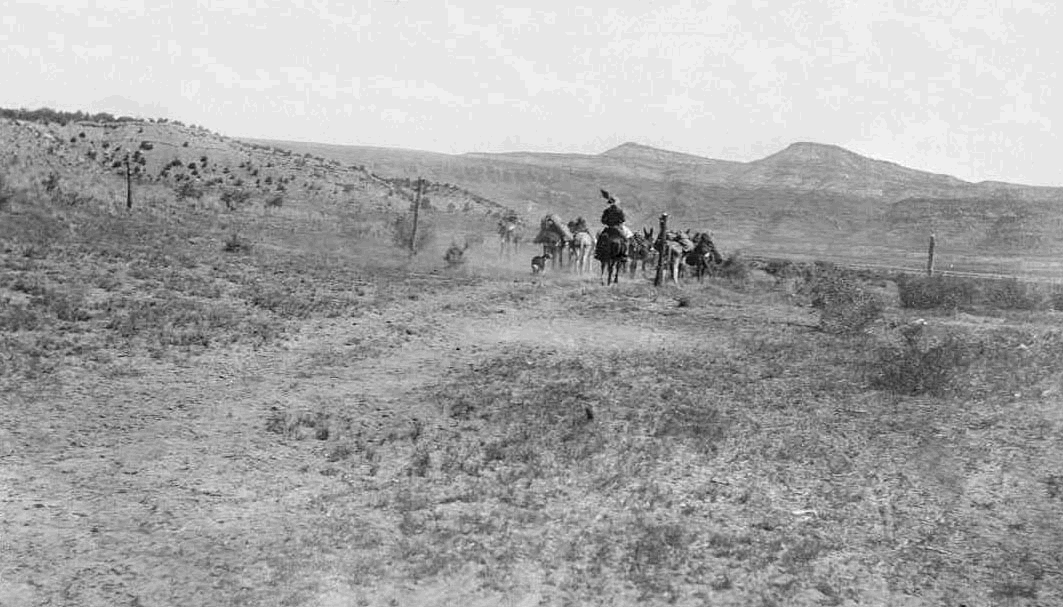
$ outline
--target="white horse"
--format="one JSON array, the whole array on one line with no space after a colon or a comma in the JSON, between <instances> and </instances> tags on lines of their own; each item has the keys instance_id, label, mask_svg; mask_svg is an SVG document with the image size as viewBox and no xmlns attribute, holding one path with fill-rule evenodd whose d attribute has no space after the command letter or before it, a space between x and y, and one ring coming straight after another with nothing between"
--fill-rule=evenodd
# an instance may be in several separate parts
<instances>
[{"instance_id":1,"label":"white horse","mask_svg":"<svg viewBox=\"0 0 1063 607\"><path fill-rule=\"evenodd\" d=\"M577 274L582 275L590 271L593 257L592 254L595 244L594 238L589 232L582 231L574 234L572 243L571 244L572 252L571 256L574 261L574 267Z\"/></svg>"},{"instance_id":2,"label":"white horse","mask_svg":"<svg viewBox=\"0 0 1063 607\"><path fill-rule=\"evenodd\" d=\"M674 284L679 284L679 276L686 254L684 247L676 240L666 239L660 243L663 247L663 252L658 250L658 255L663 254L665 263Z\"/></svg>"}]
</instances>

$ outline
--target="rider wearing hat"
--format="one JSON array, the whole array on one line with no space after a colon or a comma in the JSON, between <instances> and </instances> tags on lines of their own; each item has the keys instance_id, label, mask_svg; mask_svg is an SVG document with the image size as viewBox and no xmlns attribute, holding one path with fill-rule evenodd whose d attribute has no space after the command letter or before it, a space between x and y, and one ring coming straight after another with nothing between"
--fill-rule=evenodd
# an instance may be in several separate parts
<instances>
[{"instance_id":1,"label":"rider wearing hat","mask_svg":"<svg viewBox=\"0 0 1063 607\"><path fill-rule=\"evenodd\" d=\"M612 227L617 229L623 234L625 239L630 239L633 234L625 225L626 219L623 210L619 207L617 198L611 195L604 190L601 190L602 195L608 201L609 205L603 212L601 218L601 223L608 227Z\"/></svg>"}]
</instances>

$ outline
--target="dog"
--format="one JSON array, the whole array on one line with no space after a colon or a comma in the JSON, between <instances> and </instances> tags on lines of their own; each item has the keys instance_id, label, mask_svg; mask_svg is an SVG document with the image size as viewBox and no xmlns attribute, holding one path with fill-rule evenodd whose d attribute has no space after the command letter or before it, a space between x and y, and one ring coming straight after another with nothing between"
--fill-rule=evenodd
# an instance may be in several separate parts
<instances>
[{"instance_id":1,"label":"dog","mask_svg":"<svg viewBox=\"0 0 1063 607\"><path fill-rule=\"evenodd\" d=\"M552 258L551 253L545 253L542 255L533 257L531 261L532 273L535 274L540 274L544 272L546 267L546 262Z\"/></svg>"}]
</instances>

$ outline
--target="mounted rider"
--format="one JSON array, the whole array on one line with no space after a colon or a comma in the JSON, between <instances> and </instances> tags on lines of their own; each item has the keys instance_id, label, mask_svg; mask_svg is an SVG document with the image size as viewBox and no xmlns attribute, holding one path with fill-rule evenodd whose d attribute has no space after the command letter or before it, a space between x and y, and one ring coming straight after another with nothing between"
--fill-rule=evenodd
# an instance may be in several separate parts
<instances>
[{"instance_id":1,"label":"mounted rider","mask_svg":"<svg viewBox=\"0 0 1063 607\"><path fill-rule=\"evenodd\" d=\"M634 233L625 225L626 219L624 212L618 205L618 200L602 188L601 193L608 203L607 207L603 212L601 218L601 223L605 225L606 229L599 235L596 248L596 257L600 257L599 253L605 241L604 237L611 229L623 236L625 243L629 243Z\"/></svg>"},{"instance_id":2,"label":"mounted rider","mask_svg":"<svg viewBox=\"0 0 1063 607\"><path fill-rule=\"evenodd\" d=\"M603 212L601 219L601 223L608 227L612 227L618 229L622 234L626 240L630 240L634 233L625 225L626 219L624 212L618 205L618 199L603 189L601 192L603 197L607 200L609 205Z\"/></svg>"}]
</instances>

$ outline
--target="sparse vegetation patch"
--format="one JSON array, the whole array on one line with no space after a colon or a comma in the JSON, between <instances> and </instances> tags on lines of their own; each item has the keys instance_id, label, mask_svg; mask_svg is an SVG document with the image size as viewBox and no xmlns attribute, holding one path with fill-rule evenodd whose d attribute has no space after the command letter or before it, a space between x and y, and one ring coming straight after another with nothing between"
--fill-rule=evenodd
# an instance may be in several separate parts
<instances>
[{"instance_id":1,"label":"sparse vegetation patch","mask_svg":"<svg viewBox=\"0 0 1063 607\"><path fill-rule=\"evenodd\" d=\"M865 288L861 282L845 271L839 271L829 266L823 266L810 277L807 287L811 298L812 306L820 311L819 329L829 333L850 334L863 332L882 317L884 306L879 297Z\"/></svg>"}]
</instances>

